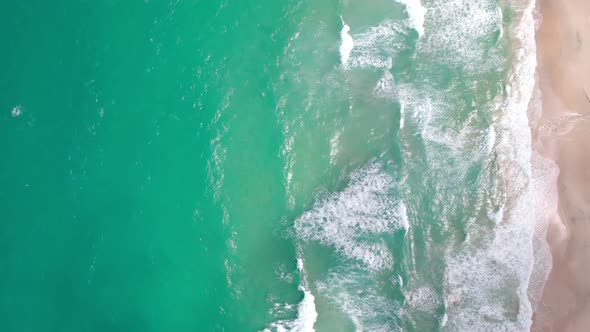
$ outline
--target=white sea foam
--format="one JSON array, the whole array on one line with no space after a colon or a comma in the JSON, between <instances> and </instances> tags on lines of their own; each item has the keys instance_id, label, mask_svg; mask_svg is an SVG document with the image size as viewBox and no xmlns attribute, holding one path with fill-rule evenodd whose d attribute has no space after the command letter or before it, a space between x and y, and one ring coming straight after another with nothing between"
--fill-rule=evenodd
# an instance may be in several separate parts
<instances>
[{"instance_id":1,"label":"white sea foam","mask_svg":"<svg viewBox=\"0 0 590 332\"><path fill-rule=\"evenodd\" d=\"M18 106L14 106L11 111L11 116L14 117L19 117L22 113L22 109L21 105L16 105Z\"/></svg>"},{"instance_id":2,"label":"white sea foam","mask_svg":"<svg viewBox=\"0 0 590 332\"><path fill-rule=\"evenodd\" d=\"M361 332L365 331L370 332L380 332L401 331L390 318L401 316L401 311L400 304L393 299L385 296L382 288L382 284L375 282L371 275L365 272L347 266L341 270L334 271L327 276L327 278L317 283L318 292L339 308L353 323L356 331Z\"/></svg>"},{"instance_id":3,"label":"white sea foam","mask_svg":"<svg viewBox=\"0 0 590 332\"><path fill-rule=\"evenodd\" d=\"M406 232L407 233L410 227L409 220L407 214L407 209L403 201L401 201L398 206L399 212L400 221L401 225Z\"/></svg>"},{"instance_id":4,"label":"white sea foam","mask_svg":"<svg viewBox=\"0 0 590 332\"><path fill-rule=\"evenodd\" d=\"M350 51L349 68L370 68L391 69L393 64L392 61L405 46L402 37L408 33L408 29L403 24L394 21L386 20L378 25L370 28L364 32L354 34L354 48Z\"/></svg>"},{"instance_id":5,"label":"white sea foam","mask_svg":"<svg viewBox=\"0 0 590 332\"><path fill-rule=\"evenodd\" d=\"M340 141L341 132L337 132L330 140L330 164L334 165L336 161L336 158L340 150L339 139Z\"/></svg>"},{"instance_id":6,"label":"white sea foam","mask_svg":"<svg viewBox=\"0 0 590 332\"><path fill-rule=\"evenodd\" d=\"M304 263L302 258L297 258L297 267L302 279L298 289L304 293L304 297L297 307L297 318L293 320L281 320L271 323L263 332L314 332L315 330L314 326L318 316L315 305L315 298L311 292L307 287L307 283L304 268ZM274 311L281 311L281 309L290 309L290 305L279 304L275 304Z\"/></svg>"},{"instance_id":7,"label":"white sea foam","mask_svg":"<svg viewBox=\"0 0 590 332\"><path fill-rule=\"evenodd\" d=\"M422 4L420 0L395 0L405 5L411 23L413 27L418 33L420 37L424 34L424 27L425 17L427 10Z\"/></svg>"},{"instance_id":8,"label":"white sea foam","mask_svg":"<svg viewBox=\"0 0 590 332\"><path fill-rule=\"evenodd\" d=\"M340 35L341 39L340 54L341 62L344 67L347 67L351 52L354 46L354 41L352 37L349 33L350 29L349 24L348 26L342 18L342 22L343 26Z\"/></svg>"},{"instance_id":9,"label":"white sea foam","mask_svg":"<svg viewBox=\"0 0 590 332\"><path fill-rule=\"evenodd\" d=\"M424 311L429 312L433 312L437 307L441 301L435 290L429 287L421 287L414 290L406 292L405 297L408 305L416 310Z\"/></svg>"},{"instance_id":10,"label":"white sea foam","mask_svg":"<svg viewBox=\"0 0 590 332\"><path fill-rule=\"evenodd\" d=\"M303 272L303 269L304 267L302 258L298 258L297 261L297 267L300 272Z\"/></svg>"},{"instance_id":11,"label":"white sea foam","mask_svg":"<svg viewBox=\"0 0 590 332\"><path fill-rule=\"evenodd\" d=\"M313 295L306 287L307 282L304 270L304 264L302 259L298 257L297 261L297 265L299 272L302 277L302 281L299 289L304 292L304 298L298 307L298 317L296 321L295 328L290 331L294 332L315 332L314 326L318 315L315 306L315 299Z\"/></svg>"},{"instance_id":12,"label":"white sea foam","mask_svg":"<svg viewBox=\"0 0 590 332\"><path fill-rule=\"evenodd\" d=\"M400 128L404 128L409 121L420 134L428 156L432 163L431 167L446 172L461 174L475 162L479 162L488 158L493 155L493 150L496 144L496 133L494 128L486 123L484 118L475 110L471 111L468 118L464 121L456 121L454 117L455 112L453 107L454 103L447 100L452 92L440 91L424 85L417 89L411 85L403 84L397 86L397 92L394 96L399 100L401 116ZM416 132L409 132L413 135Z\"/></svg>"},{"instance_id":13,"label":"white sea foam","mask_svg":"<svg viewBox=\"0 0 590 332\"><path fill-rule=\"evenodd\" d=\"M482 152L485 155L490 155L492 152L496 142L496 134L495 130L493 126L489 126L491 127L488 127L487 134L485 138L484 144L481 146L483 147Z\"/></svg>"},{"instance_id":14,"label":"white sea foam","mask_svg":"<svg viewBox=\"0 0 590 332\"><path fill-rule=\"evenodd\" d=\"M318 200L311 210L306 212L294 222L297 236L304 241L313 241L332 247L347 258L361 262L363 267L373 271L393 268L393 257L384 240L383 235L392 233L400 229L409 227L405 207L402 202L393 198L389 192L394 180L388 175L381 171L379 165L373 164L356 171L352 174L349 186L343 191Z\"/></svg>"},{"instance_id":15,"label":"white sea foam","mask_svg":"<svg viewBox=\"0 0 590 332\"><path fill-rule=\"evenodd\" d=\"M299 289L304 292L304 299L298 304L297 311L297 318L293 320L281 320L271 323L267 328L262 331L266 332L281 332L285 331L294 332L314 332L315 330L314 326L317 318L317 312L315 308L315 299L312 293L304 287L300 287ZM277 304L280 310L281 305Z\"/></svg>"},{"instance_id":16,"label":"white sea foam","mask_svg":"<svg viewBox=\"0 0 590 332\"><path fill-rule=\"evenodd\" d=\"M405 120L410 120L423 138L429 156L434 160L444 162L448 162L452 157L456 158L464 155L462 150L465 149L464 135L461 131L469 131L469 127L462 127L457 128L445 125L448 121L449 107L442 93L438 91L425 86L418 90L411 86L405 85L400 85L397 90L397 94Z\"/></svg>"},{"instance_id":17,"label":"white sea foam","mask_svg":"<svg viewBox=\"0 0 590 332\"><path fill-rule=\"evenodd\" d=\"M382 76L374 88L373 93L374 95L382 98L389 99L395 94L394 78L390 71L391 67L384 68Z\"/></svg>"},{"instance_id":18,"label":"white sea foam","mask_svg":"<svg viewBox=\"0 0 590 332\"><path fill-rule=\"evenodd\" d=\"M426 13L426 31L428 32L419 45L419 52L427 54L432 58L449 65L458 66L477 72L492 69L501 61L503 54L488 53L482 45L482 40L491 36L495 31L502 32L502 12L498 7L496 1L484 0L449 0L447 1L434 1Z\"/></svg>"}]
</instances>

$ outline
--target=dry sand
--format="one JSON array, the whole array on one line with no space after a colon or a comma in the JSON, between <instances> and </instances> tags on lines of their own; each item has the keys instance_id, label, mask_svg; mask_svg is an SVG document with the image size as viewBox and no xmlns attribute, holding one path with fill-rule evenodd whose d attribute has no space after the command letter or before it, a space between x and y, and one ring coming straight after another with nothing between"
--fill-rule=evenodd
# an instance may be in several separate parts
<instances>
[{"instance_id":1,"label":"dry sand","mask_svg":"<svg viewBox=\"0 0 590 332\"><path fill-rule=\"evenodd\" d=\"M537 139L537 147L543 155L555 160L560 170L557 186L559 198L559 213L551 219L547 235L553 258L553 266L534 318L532 331L590 332L590 0L538 0L543 20L537 35L537 40L540 84L543 102L542 116L534 133Z\"/></svg>"}]
</instances>

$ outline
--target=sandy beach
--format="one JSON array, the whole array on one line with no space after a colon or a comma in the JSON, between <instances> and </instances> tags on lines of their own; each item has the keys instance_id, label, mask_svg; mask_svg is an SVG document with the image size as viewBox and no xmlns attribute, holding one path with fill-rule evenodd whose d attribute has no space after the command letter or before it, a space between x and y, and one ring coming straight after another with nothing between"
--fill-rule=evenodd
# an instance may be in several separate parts
<instances>
[{"instance_id":1,"label":"sandy beach","mask_svg":"<svg viewBox=\"0 0 590 332\"><path fill-rule=\"evenodd\" d=\"M558 213L551 218L547 234L547 239L552 251L553 265L534 318L532 331L590 331L590 116L590 0L539 0L538 7L542 16L542 23L537 33L537 43L539 80L542 96L542 116L533 132L539 153L555 161L559 167L559 175L557 183L558 197Z\"/></svg>"}]
</instances>

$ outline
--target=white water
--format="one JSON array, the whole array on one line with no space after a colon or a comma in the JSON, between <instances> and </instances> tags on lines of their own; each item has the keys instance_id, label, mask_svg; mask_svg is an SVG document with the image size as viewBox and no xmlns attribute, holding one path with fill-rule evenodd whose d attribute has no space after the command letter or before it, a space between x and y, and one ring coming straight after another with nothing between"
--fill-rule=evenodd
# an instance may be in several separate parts
<instances>
[{"instance_id":1,"label":"white water","mask_svg":"<svg viewBox=\"0 0 590 332\"><path fill-rule=\"evenodd\" d=\"M503 17L496 1L478 0L449 0L447 1L434 1L426 14L426 28L427 32L419 46L419 52L446 64L466 69L470 72L482 72L491 70L498 67L506 54L492 52L487 54L482 46L481 40L490 36L496 31L501 36Z\"/></svg>"},{"instance_id":2,"label":"white water","mask_svg":"<svg viewBox=\"0 0 590 332\"><path fill-rule=\"evenodd\" d=\"M408 27L402 23L389 20L385 20L377 25L369 27L366 31L354 34L354 49L351 48L347 57L348 67L361 68L377 68L385 70L391 69L393 65L393 58L397 56L399 52L405 48L403 37L408 33Z\"/></svg>"},{"instance_id":3,"label":"white water","mask_svg":"<svg viewBox=\"0 0 590 332\"><path fill-rule=\"evenodd\" d=\"M19 117L22 113L22 109L21 105L16 105L18 106L13 107L11 111L11 116L14 117Z\"/></svg>"},{"instance_id":4,"label":"white water","mask_svg":"<svg viewBox=\"0 0 590 332\"><path fill-rule=\"evenodd\" d=\"M354 42L352 36L349 34L350 28L342 18L342 22L343 26L340 33L341 41L341 45L339 50L340 52L340 57L342 65L346 68L347 67L351 52L354 46Z\"/></svg>"},{"instance_id":5,"label":"white water","mask_svg":"<svg viewBox=\"0 0 590 332\"><path fill-rule=\"evenodd\" d=\"M411 23L413 27L418 33L420 37L424 35L424 30L425 16L428 10L422 5L420 0L395 0L405 5Z\"/></svg>"},{"instance_id":6,"label":"white water","mask_svg":"<svg viewBox=\"0 0 590 332\"><path fill-rule=\"evenodd\" d=\"M347 187L340 192L322 195L310 210L301 215L295 222L295 229L298 240L307 243L315 243L331 249L339 256L337 267L331 268L327 277L315 281L316 291L340 309L354 324L356 331L391 331L396 328L388 317L400 315L400 307L396 300L383 295L383 287L390 287L376 281L376 276L381 274L390 275L393 264L393 256L385 240L391 238L396 232L403 231L407 232L410 227L405 204L400 200L394 198L390 192L394 184L393 178L383 171L380 164L374 163L354 171Z\"/></svg>"},{"instance_id":7,"label":"white water","mask_svg":"<svg viewBox=\"0 0 590 332\"><path fill-rule=\"evenodd\" d=\"M317 288L319 293L337 306L352 322L357 332L380 332L399 331L399 329L390 318L400 316L402 312L399 304L393 299L385 295L379 283L375 281L374 276L366 271L358 270L350 266L346 266L341 269L332 271L325 279L317 282Z\"/></svg>"},{"instance_id":8,"label":"white water","mask_svg":"<svg viewBox=\"0 0 590 332\"><path fill-rule=\"evenodd\" d=\"M282 320L271 323L270 326L265 329L264 332L269 332L273 331L280 332L284 332L288 331L293 332L315 332L314 326L318 315L315 306L315 298L309 289L307 289L307 282L305 278L304 265L302 258L297 258L297 267L302 280L298 288L298 289L304 293L304 299L298 304L297 313L297 318L293 320ZM278 303L275 307L282 307ZM290 305L282 305L283 307L287 307Z\"/></svg>"},{"instance_id":9,"label":"white water","mask_svg":"<svg viewBox=\"0 0 590 332\"><path fill-rule=\"evenodd\" d=\"M393 264L393 257L382 237L389 236L397 230L410 228L403 202L397 200L388 193L394 181L391 177L380 170L380 166L376 164L358 170L352 174L349 186L341 192L329 196L319 200L310 211L305 212L296 220L294 225L298 238L303 241L320 243L333 248L338 252L348 258L360 262L362 267L372 271L377 271L391 268Z\"/></svg>"},{"instance_id":10,"label":"white water","mask_svg":"<svg viewBox=\"0 0 590 332\"><path fill-rule=\"evenodd\" d=\"M304 269L304 264L302 259L298 257L297 264L299 272L303 279L299 289L304 292L304 298L301 302L298 307L298 317L294 325L295 325L293 329L290 330L293 332L315 332L314 325L317 318L317 312L315 308L315 299L311 292L306 288L306 283Z\"/></svg>"}]
</instances>

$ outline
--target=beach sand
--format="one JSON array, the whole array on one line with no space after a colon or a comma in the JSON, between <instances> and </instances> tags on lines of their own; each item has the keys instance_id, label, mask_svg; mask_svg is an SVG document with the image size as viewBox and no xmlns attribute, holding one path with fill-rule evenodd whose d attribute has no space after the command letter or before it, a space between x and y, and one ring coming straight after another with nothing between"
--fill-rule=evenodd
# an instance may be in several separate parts
<instances>
[{"instance_id":1,"label":"beach sand","mask_svg":"<svg viewBox=\"0 0 590 332\"><path fill-rule=\"evenodd\" d=\"M539 80L542 96L542 115L533 132L537 148L541 154L554 160L559 167L558 188L558 212L551 219L547 233L547 238L552 254L553 266L534 317L532 331L590 331L590 0L537 0L543 20L537 34Z\"/></svg>"}]
</instances>

